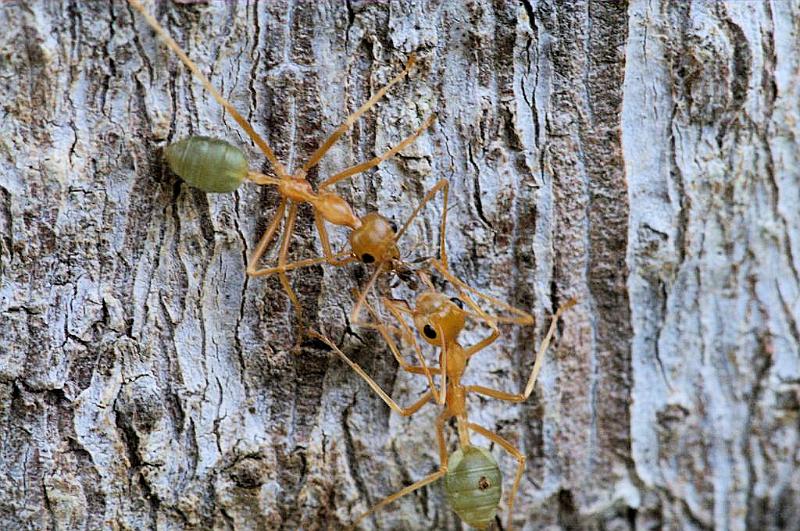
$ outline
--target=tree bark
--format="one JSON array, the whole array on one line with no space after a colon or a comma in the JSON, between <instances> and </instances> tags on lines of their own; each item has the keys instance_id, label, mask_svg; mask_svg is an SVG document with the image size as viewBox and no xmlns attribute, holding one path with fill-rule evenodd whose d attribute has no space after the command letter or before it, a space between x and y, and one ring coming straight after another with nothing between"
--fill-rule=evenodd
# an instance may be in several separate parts
<instances>
[{"instance_id":1,"label":"tree bark","mask_svg":"<svg viewBox=\"0 0 800 531\"><path fill-rule=\"evenodd\" d=\"M469 382L515 392L523 386L551 312L571 296L581 300L564 318L532 398L517 407L489 399L470 399L470 418L519 446L528 461L514 513L515 527L527 529L800 529L800 56L799 1L537 0L285 2L149 2L148 7L222 92L262 133L284 163L294 168L416 51L420 65L337 143L310 178L313 182L384 151L436 112L437 123L402 154L336 187L360 214L373 210L403 221L436 179L451 181L447 243L453 271L471 285L533 312L536 330L515 330L469 364ZM165 168L161 148L192 133L224 138L246 150L255 169L270 171L262 155L125 2L41 1L0 3L0 438L0 526L4 529L322 529L343 527L378 500L438 469L433 405L406 419L393 414L348 367L312 344L293 354L298 322L277 278L246 278L245 262L278 204L274 188L245 186L233 194L204 194L185 185ZM352 288L363 285L368 269L354 267L306 269L291 276L310 325L322 328L404 406L424 392L425 382L401 372L380 338L348 324ZM364 529L461 529L437 483L401 500L364 522ZM442 205L431 201L405 244L434 253ZM311 212L302 208L292 255L320 254ZM493 446L509 490L517 461ZM334 230L335 248L345 245L346 233ZM496 524L505 530L506 495Z\"/></svg>"}]
</instances>

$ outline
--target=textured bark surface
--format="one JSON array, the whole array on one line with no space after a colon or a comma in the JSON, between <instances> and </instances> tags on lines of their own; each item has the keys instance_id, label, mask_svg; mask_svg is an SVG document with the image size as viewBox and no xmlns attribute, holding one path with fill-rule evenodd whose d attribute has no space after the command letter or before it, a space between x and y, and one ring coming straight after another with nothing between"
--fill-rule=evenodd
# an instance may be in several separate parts
<instances>
[{"instance_id":1,"label":"textured bark surface","mask_svg":"<svg viewBox=\"0 0 800 531\"><path fill-rule=\"evenodd\" d=\"M362 213L375 209L402 221L438 177L452 180L447 241L453 269L467 282L535 313L537 331L515 331L469 364L469 381L515 392L524 382L548 314L571 295L581 303L566 315L532 398L519 406L483 399L470 400L470 418L517 444L529 459L515 511L515 526L528 529L800 529L800 61L800 4L796 1L556 1L298 2L158 2L149 6L214 83L262 132L283 161L293 168L416 51L420 66L333 148L311 180L382 152L436 111L437 124L395 159L336 188ZM124 2L40 2L0 2L0 528L321 529L344 526L374 502L437 469L433 405L410 418L397 417L342 363L310 345L296 356L293 312L276 279L247 279L244 262L278 202L274 190L247 185L232 195L206 195L181 183L162 163L161 147L190 133L223 137L245 149L257 169L269 169L255 148ZM325 329L403 405L425 391L424 382L401 373L381 340L361 330L349 330L350 289L365 282L364 268L308 269L292 277L309 321ZM403 499L364 523L367 529L460 529L438 484ZM442 203L433 201L408 241L433 250ZM319 253L310 211L302 208L293 254ZM509 487L516 462L493 446ZM337 248L345 242L345 232L334 230Z\"/></svg>"}]
</instances>

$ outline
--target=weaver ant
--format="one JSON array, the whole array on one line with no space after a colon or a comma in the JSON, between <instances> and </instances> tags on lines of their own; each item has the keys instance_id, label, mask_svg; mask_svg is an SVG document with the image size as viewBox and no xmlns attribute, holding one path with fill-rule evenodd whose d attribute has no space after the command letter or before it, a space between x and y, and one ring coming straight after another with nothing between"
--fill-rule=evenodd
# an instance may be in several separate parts
<instances>
[{"instance_id":1,"label":"weaver ant","mask_svg":"<svg viewBox=\"0 0 800 531\"><path fill-rule=\"evenodd\" d=\"M501 474L495 460L487 450L470 444L470 431L479 434L499 445L517 460L517 468L508 502L508 530L512 527L513 505L525 467L526 457L507 440L495 433L469 421L466 408L467 395L474 393L510 402L522 402L530 396L543 363L544 356L555 333L559 317L578 302L571 298L556 311L538 351L524 391L520 393L510 393L481 386L461 384L461 380L470 358L488 347L500 337L499 322L524 324L528 320L523 317L494 317L489 315L469 297L468 291L495 303L500 301L479 293L453 277L449 277L460 297L451 298L434 289L424 273L419 274L429 288L418 295L413 308L405 301L382 298L382 303L399 323L399 329L380 324L376 326L403 368L409 373L426 375L432 387L409 407L401 407L357 364L351 360L331 340L312 332L316 337L324 342L368 384L391 409L403 416L411 416L429 402L444 406L436 421L435 431L440 455L440 466L437 471L385 498L359 517L351 526L356 526L365 518L386 505L443 477L446 495L453 509L468 525L483 529L494 519L501 496ZM457 341L468 317L476 318L491 327L491 334L470 347L464 347ZM417 332L426 342L439 350L439 367L427 366L412 329L404 319L410 317ZM412 342L419 365L405 363L391 331L399 331L402 338ZM459 442L459 449L448 456L444 428L450 418L455 418ZM432 383L432 374L439 375L441 387L437 390ZM377 313L368 302L364 304L374 318L379 319ZM526 313L505 305L519 315ZM435 269L442 271L440 263Z\"/></svg>"},{"instance_id":2,"label":"weaver ant","mask_svg":"<svg viewBox=\"0 0 800 531\"><path fill-rule=\"evenodd\" d=\"M253 276L265 276L277 273L283 288L299 313L300 305L287 276L288 271L323 263L340 266L356 261L377 266L367 290L381 271L401 271L405 269L396 243L425 204L439 191L443 191L446 211L448 182L444 179L438 181L400 229L393 222L374 211L360 218L341 196L328 190L332 185L373 167L396 154L414 141L436 118L432 115L413 133L382 154L332 175L320 184L316 193L306 178L307 172L318 164L323 156L340 137L395 84L406 76L415 63L414 53L410 55L404 69L379 90L330 135L298 170L291 174L283 166L267 143L232 105L214 87L209 80L166 31L138 0L128 0L129 4L139 12L149 25L261 150L272 165L277 178L248 170L246 160L239 149L225 142L205 137L190 137L167 147L166 156L171 169L188 182L206 191L222 192L235 190L245 178L257 184L276 186L281 196L276 212L248 261L247 274ZM316 227L323 250L323 256L287 263L289 247L300 202L313 206ZM349 236L350 250L338 253L332 251L325 222L351 229ZM286 219L281 238L277 266L258 269L258 264L278 232L285 214Z\"/></svg>"}]
</instances>

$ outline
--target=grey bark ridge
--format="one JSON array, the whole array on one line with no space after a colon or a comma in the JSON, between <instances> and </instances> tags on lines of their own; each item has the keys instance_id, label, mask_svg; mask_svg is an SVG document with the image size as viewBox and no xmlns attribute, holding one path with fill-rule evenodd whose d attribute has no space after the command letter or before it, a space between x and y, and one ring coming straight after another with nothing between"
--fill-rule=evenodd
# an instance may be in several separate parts
<instances>
[{"instance_id":1,"label":"grey bark ridge","mask_svg":"<svg viewBox=\"0 0 800 531\"><path fill-rule=\"evenodd\" d=\"M505 336L495 349L473 359L468 373L474 382L514 392L523 384L549 313L571 295L582 302L566 316L531 400L516 406L481 398L470 402L470 418L518 445L529 460L514 515L518 529L800 529L800 166L797 153L800 122L800 4L797 0L741 1L392 1L150 2L148 6L221 91L264 134L283 162L293 167L416 51L420 66L330 151L312 180L382 152L435 111L438 123L398 157L336 188L361 212L376 209L400 221L439 177L451 179L448 244L453 269L467 282L534 313L537 331ZM432 429L436 408L427 407L409 420L394 416L348 368L312 345L293 355L296 323L277 279L246 279L245 261L278 202L274 190L246 185L233 195L207 195L187 187L165 169L161 148L190 133L221 137L243 148L258 169L269 170L263 157L124 2L0 2L0 527L4 529L332 529L349 523L372 503L433 471L439 465ZM349 290L365 281L362 268L308 269L292 277L309 319L326 327L345 350L403 405L423 392L425 383L401 373L377 336L348 329ZM461 529L438 484L405 498L365 522L364 529ZM297 256L319 252L310 211L302 208L292 252ZM425 245L436 242L441 206L434 200L411 236ZM510 488L515 461L492 447ZM342 247L345 233L334 230L334 246Z\"/></svg>"}]
</instances>

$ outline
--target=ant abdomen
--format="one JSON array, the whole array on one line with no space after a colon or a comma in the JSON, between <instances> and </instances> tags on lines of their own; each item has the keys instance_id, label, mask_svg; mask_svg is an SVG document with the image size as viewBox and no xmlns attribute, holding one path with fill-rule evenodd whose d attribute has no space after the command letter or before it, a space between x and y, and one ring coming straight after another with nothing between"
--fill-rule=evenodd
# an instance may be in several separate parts
<instances>
[{"instance_id":1,"label":"ant abdomen","mask_svg":"<svg viewBox=\"0 0 800 531\"><path fill-rule=\"evenodd\" d=\"M448 469L444 477L444 484L446 496L452 508L461 519L469 525L479 529L484 529L488 527L495 517L502 494L502 476L496 461L488 451L482 448L470 445L460 448L448 457Z\"/></svg>"},{"instance_id":2,"label":"ant abdomen","mask_svg":"<svg viewBox=\"0 0 800 531\"><path fill-rule=\"evenodd\" d=\"M167 146L164 151L166 159L171 170L189 184L205 192L215 192L222 193L235 191L248 174L248 162L243 152L238 148L223 140L202 136L191 136Z\"/></svg>"}]
</instances>

